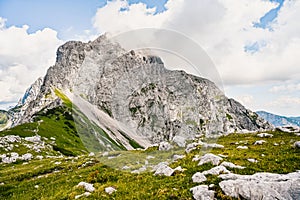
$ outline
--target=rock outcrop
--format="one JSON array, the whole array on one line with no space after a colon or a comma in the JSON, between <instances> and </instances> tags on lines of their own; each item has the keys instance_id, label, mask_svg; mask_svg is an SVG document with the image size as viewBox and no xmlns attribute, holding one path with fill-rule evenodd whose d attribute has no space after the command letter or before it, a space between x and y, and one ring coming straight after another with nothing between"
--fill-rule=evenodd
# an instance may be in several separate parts
<instances>
[{"instance_id":1,"label":"rock outcrop","mask_svg":"<svg viewBox=\"0 0 300 200\"><path fill-rule=\"evenodd\" d=\"M226 195L236 198L240 198L249 200L254 199L272 199L289 200L300 199L300 172L295 172L288 174L280 175L282 174L262 173L257 173L253 175L221 174L223 175L218 176L224 180L218 184Z\"/></svg>"}]
</instances>

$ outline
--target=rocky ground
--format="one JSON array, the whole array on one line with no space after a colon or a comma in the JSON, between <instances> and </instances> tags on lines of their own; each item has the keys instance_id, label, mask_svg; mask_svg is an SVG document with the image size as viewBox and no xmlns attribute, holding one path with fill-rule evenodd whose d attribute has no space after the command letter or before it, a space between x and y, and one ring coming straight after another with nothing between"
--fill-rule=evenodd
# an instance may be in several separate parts
<instances>
[{"instance_id":1,"label":"rocky ground","mask_svg":"<svg viewBox=\"0 0 300 200\"><path fill-rule=\"evenodd\" d=\"M0 167L0 199L7 199L199 199L203 200L216 199L300 199L300 161L299 134L274 131L266 133L233 134L212 140L201 138L189 142L180 148L172 144L164 142L144 150L93 153L74 156L67 156L53 148L59 139L37 135L25 137L7 134L0 137L1 162Z\"/></svg>"}]
</instances>

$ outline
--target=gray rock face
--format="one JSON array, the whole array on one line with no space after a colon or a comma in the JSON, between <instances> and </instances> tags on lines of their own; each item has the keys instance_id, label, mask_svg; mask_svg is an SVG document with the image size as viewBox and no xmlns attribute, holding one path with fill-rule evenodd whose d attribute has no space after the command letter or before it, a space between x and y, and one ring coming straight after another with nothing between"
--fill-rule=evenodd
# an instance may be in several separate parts
<instances>
[{"instance_id":1,"label":"gray rock face","mask_svg":"<svg viewBox=\"0 0 300 200\"><path fill-rule=\"evenodd\" d=\"M55 65L49 68L45 77L37 80L26 93L14 115L14 125L30 121L35 113L45 108L49 109L60 105L63 101L56 95L56 89L65 92L69 91L79 96L106 113L112 118L124 124L139 135L153 143L157 143L167 140L176 142L183 147L185 140L193 139L197 135L205 134L207 136L225 134L246 129L250 131L264 130L273 128L270 124L262 119L255 113L248 110L233 99L229 99L209 80L188 74L183 71L170 71L165 68L161 58L132 51L127 52L118 45L109 40L105 34L94 41L86 43L71 41L59 47Z\"/></svg>"},{"instance_id":2,"label":"gray rock face","mask_svg":"<svg viewBox=\"0 0 300 200\"><path fill-rule=\"evenodd\" d=\"M300 199L300 172L296 172L284 175L268 173L257 173L253 175L224 174L219 176L221 178L225 180L219 183L219 184L224 193L229 196L237 198L241 198L249 200L252 199L262 199L267 200L271 199L290 200Z\"/></svg>"}]
</instances>

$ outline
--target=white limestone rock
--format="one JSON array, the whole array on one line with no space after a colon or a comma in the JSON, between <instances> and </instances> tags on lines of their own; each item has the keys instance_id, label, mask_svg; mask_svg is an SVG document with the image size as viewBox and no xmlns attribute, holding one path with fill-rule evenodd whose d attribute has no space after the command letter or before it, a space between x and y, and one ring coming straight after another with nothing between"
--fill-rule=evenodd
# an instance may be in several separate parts
<instances>
[{"instance_id":1,"label":"white limestone rock","mask_svg":"<svg viewBox=\"0 0 300 200\"><path fill-rule=\"evenodd\" d=\"M179 155L175 154L173 157L173 161L175 161L185 158L185 155Z\"/></svg>"},{"instance_id":2,"label":"white limestone rock","mask_svg":"<svg viewBox=\"0 0 300 200\"><path fill-rule=\"evenodd\" d=\"M106 193L111 194L112 194L112 193L117 191L115 188L111 187L106 187L105 190Z\"/></svg>"},{"instance_id":3,"label":"white limestone rock","mask_svg":"<svg viewBox=\"0 0 300 200\"><path fill-rule=\"evenodd\" d=\"M272 199L289 200L300 199L300 172L296 172L288 174L280 174L266 173L258 173L251 175L225 174L218 176L223 179L219 184L222 190L226 195L236 198L241 198L249 200L256 199Z\"/></svg>"},{"instance_id":4,"label":"white limestone rock","mask_svg":"<svg viewBox=\"0 0 300 200\"><path fill-rule=\"evenodd\" d=\"M297 141L293 144L294 148L299 149L300 149L300 141Z\"/></svg>"},{"instance_id":5,"label":"white limestone rock","mask_svg":"<svg viewBox=\"0 0 300 200\"><path fill-rule=\"evenodd\" d=\"M195 200L213 200L214 198L214 193L216 193L212 190L209 190L208 186L206 185L201 185L194 187L189 190L193 193L193 196Z\"/></svg>"},{"instance_id":6,"label":"white limestone rock","mask_svg":"<svg viewBox=\"0 0 300 200\"><path fill-rule=\"evenodd\" d=\"M212 163L214 165L219 165L220 161L224 160L220 157L210 153L208 153L206 154L200 158L200 160L198 164L199 166L207 163Z\"/></svg>"},{"instance_id":7,"label":"white limestone rock","mask_svg":"<svg viewBox=\"0 0 300 200\"><path fill-rule=\"evenodd\" d=\"M257 134L258 137L265 138L272 138L273 136L273 134L265 133L261 133Z\"/></svg>"},{"instance_id":8,"label":"white limestone rock","mask_svg":"<svg viewBox=\"0 0 300 200\"><path fill-rule=\"evenodd\" d=\"M171 144L167 142L161 142L159 145L159 151L168 151L172 149L173 148Z\"/></svg>"},{"instance_id":9,"label":"white limestone rock","mask_svg":"<svg viewBox=\"0 0 300 200\"><path fill-rule=\"evenodd\" d=\"M185 147L186 143L186 137L179 136L175 136L173 139L174 144L175 143L180 147Z\"/></svg>"},{"instance_id":10,"label":"white limestone rock","mask_svg":"<svg viewBox=\"0 0 300 200\"><path fill-rule=\"evenodd\" d=\"M25 153L27 154L22 155L21 159L25 161L31 160L33 157L34 156L30 153Z\"/></svg>"},{"instance_id":11,"label":"white limestone rock","mask_svg":"<svg viewBox=\"0 0 300 200\"><path fill-rule=\"evenodd\" d=\"M224 148L224 145L222 145L215 143L204 143L203 142L202 147L206 149L211 148L218 148L220 149Z\"/></svg>"},{"instance_id":12,"label":"white limestone rock","mask_svg":"<svg viewBox=\"0 0 300 200\"><path fill-rule=\"evenodd\" d=\"M138 174L146 171L147 169L147 167L145 166L143 166L138 169L131 171L131 173L135 173Z\"/></svg>"},{"instance_id":13,"label":"white limestone rock","mask_svg":"<svg viewBox=\"0 0 300 200\"><path fill-rule=\"evenodd\" d=\"M174 170L170 167L164 163L160 163L155 172L154 175L158 175L171 176L174 172Z\"/></svg>"},{"instance_id":14,"label":"white limestone rock","mask_svg":"<svg viewBox=\"0 0 300 200\"><path fill-rule=\"evenodd\" d=\"M238 146L235 148L239 149L243 149L244 150L248 149L248 146Z\"/></svg>"},{"instance_id":15,"label":"white limestone rock","mask_svg":"<svg viewBox=\"0 0 300 200\"><path fill-rule=\"evenodd\" d=\"M255 141L254 145L261 145L267 142L264 140L257 140L259 141Z\"/></svg>"},{"instance_id":16,"label":"white limestone rock","mask_svg":"<svg viewBox=\"0 0 300 200\"><path fill-rule=\"evenodd\" d=\"M249 162L253 163L257 163L258 161L256 159L250 158L246 160L250 161Z\"/></svg>"},{"instance_id":17,"label":"white limestone rock","mask_svg":"<svg viewBox=\"0 0 300 200\"><path fill-rule=\"evenodd\" d=\"M95 155L95 153L94 152L90 152L89 155L89 157L94 157Z\"/></svg>"},{"instance_id":18,"label":"white limestone rock","mask_svg":"<svg viewBox=\"0 0 300 200\"><path fill-rule=\"evenodd\" d=\"M231 173L230 171L225 168L227 167L221 166L217 166L209 170L201 172L205 175L209 175L207 174L213 175L217 175Z\"/></svg>"},{"instance_id":19,"label":"white limestone rock","mask_svg":"<svg viewBox=\"0 0 300 200\"><path fill-rule=\"evenodd\" d=\"M174 167L174 172L179 171L177 172L182 172L186 170L184 169L180 166L179 166L175 168Z\"/></svg>"},{"instance_id":20,"label":"white limestone rock","mask_svg":"<svg viewBox=\"0 0 300 200\"><path fill-rule=\"evenodd\" d=\"M79 187L84 187L85 190L89 192L93 192L95 189L93 185L94 184L92 184L85 182L81 182L76 186Z\"/></svg>"},{"instance_id":21,"label":"white limestone rock","mask_svg":"<svg viewBox=\"0 0 300 200\"><path fill-rule=\"evenodd\" d=\"M75 198L76 199L78 199L85 196L86 197L90 196L92 194L90 192L86 192L80 195L76 195Z\"/></svg>"},{"instance_id":22,"label":"white limestone rock","mask_svg":"<svg viewBox=\"0 0 300 200\"><path fill-rule=\"evenodd\" d=\"M203 173L198 172L196 173L192 176L192 179L195 184L196 183L201 183L207 180L207 179Z\"/></svg>"},{"instance_id":23,"label":"white limestone rock","mask_svg":"<svg viewBox=\"0 0 300 200\"><path fill-rule=\"evenodd\" d=\"M189 144L188 144L185 150L186 153L189 153L194 150L199 146L199 143L194 142Z\"/></svg>"},{"instance_id":24,"label":"white limestone rock","mask_svg":"<svg viewBox=\"0 0 300 200\"><path fill-rule=\"evenodd\" d=\"M232 168L243 169L245 169L245 167L237 165L236 165L233 163L224 161L224 162L221 163L221 166Z\"/></svg>"}]
</instances>

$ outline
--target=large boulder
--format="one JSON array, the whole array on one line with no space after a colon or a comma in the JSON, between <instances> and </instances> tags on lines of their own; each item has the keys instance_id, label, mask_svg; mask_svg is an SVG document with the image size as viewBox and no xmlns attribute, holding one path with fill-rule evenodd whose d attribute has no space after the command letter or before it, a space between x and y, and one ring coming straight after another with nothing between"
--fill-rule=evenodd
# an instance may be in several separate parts
<instances>
[{"instance_id":1,"label":"large boulder","mask_svg":"<svg viewBox=\"0 0 300 200\"><path fill-rule=\"evenodd\" d=\"M226 195L236 198L240 198L250 200L255 199L270 200L268 199L291 200L300 199L300 171L284 175L268 173L257 173L253 175L225 174L218 176L223 179L219 184L222 190Z\"/></svg>"},{"instance_id":2,"label":"large boulder","mask_svg":"<svg viewBox=\"0 0 300 200\"><path fill-rule=\"evenodd\" d=\"M212 163L214 165L219 165L220 161L223 160L220 156L217 156L211 153L208 153L206 154L200 158L200 160L198 164L199 166L207 163Z\"/></svg>"},{"instance_id":3,"label":"large boulder","mask_svg":"<svg viewBox=\"0 0 300 200\"><path fill-rule=\"evenodd\" d=\"M208 186L206 185L201 185L194 187L189 190L193 193L193 196L195 200L213 200L214 198L214 193L216 193L212 190L209 190Z\"/></svg>"}]
</instances>

